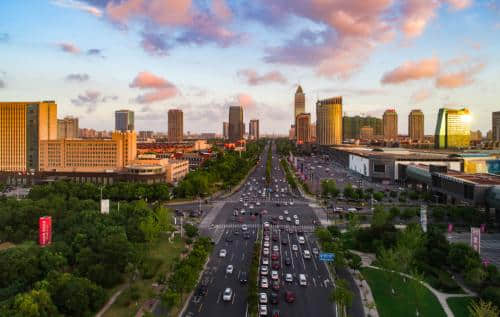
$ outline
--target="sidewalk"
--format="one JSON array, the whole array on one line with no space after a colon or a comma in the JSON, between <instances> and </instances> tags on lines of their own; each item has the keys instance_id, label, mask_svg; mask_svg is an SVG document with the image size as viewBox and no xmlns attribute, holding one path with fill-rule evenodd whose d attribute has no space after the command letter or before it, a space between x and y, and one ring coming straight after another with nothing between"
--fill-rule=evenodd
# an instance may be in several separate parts
<instances>
[{"instance_id":1,"label":"sidewalk","mask_svg":"<svg viewBox=\"0 0 500 317\"><path fill-rule=\"evenodd\" d=\"M119 289L114 293L108 301L95 316L96 317L101 317L113 304L120 295L125 289L129 287L129 285L130 284L126 283L122 285L121 285Z\"/></svg>"}]
</instances>

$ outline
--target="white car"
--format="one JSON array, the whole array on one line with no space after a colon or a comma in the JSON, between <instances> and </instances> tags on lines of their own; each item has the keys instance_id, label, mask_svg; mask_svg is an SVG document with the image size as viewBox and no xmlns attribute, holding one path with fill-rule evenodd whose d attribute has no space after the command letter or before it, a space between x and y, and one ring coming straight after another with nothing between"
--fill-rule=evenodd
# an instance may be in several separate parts
<instances>
[{"instance_id":1,"label":"white car","mask_svg":"<svg viewBox=\"0 0 500 317\"><path fill-rule=\"evenodd\" d=\"M288 210L284 210L284 214L287 215L289 214Z\"/></svg>"},{"instance_id":2,"label":"white car","mask_svg":"<svg viewBox=\"0 0 500 317\"><path fill-rule=\"evenodd\" d=\"M253 204L249 206L250 209L254 209L254 205Z\"/></svg>"},{"instance_id":3,"label":"white car","mask_svg":"<svg viewBox=\"0 0 500 317\"><path fill-rule=\"evenodd\" d=\"M267 222L264 222L264 228L269 228L270 225L269 222L265 221Z\"/></svg>"},{"instance_id":4,"label":"white car","mask_svg":"<svg viewBox=\"0 0 500 317\"><path fill-rule=\"evenodd\" d=\"M260 293L259 296L259 300L260 304L267 304L268 302L268 298L266 293Z\"/></svg>"},{"instance_id":5,"label":"white car","mask_svg":"<svg viewBox=\"0 0 500 317\"><path fill-rule=\"evenodd\" d=\"M302 286L307 286L307 282L305 274L299 274L299 284Z\"/></svg>"},{"instance_id":6,"label":"white car","mask_svg":"<svg viewBox=\"0 0 500 317\"><path fill-rule=\"evenodd\" d=\"M304 254L303 255L305 259L310 259L311 257L310 251L308 250L304 250Z\"/></svg>"},{"instance_id":7,"label":"white car","mask_svg":"<svg viewBox=\"0 0 500 317\"><path fill-rule=\"evenodd\" d=\"M269 248L263 248L263 255L269 255Z\"/></svg>"},{"instance_id":8,"label":"white car","mask_svg":"<svg viewBox=\"0 0 500 317\"><path fill-rule=\"evenodd\" d=\"M262 260L262 264L265 265L269 265L269 258L267 257L263 257Z\"/></svg>"},{"instance_id":9,"label":"white car","mask_svg":"<svg viewBox=\"0 0 500 317\"><path fill-rule=\"evenodd\" d=\"M261 288L266 288L266 290L269 286L267 277L262 277L261 280Z\"/></svg>"},{"instance_id":10,"label":"white car","mask_svg":"<svg viewBox=\"0 0 500 317\"><path fill-rule=\"evenodd\" d=\"M243 208L240 212L241 215L244 215L246 212L245 208L244 210Z\"/></svg>"},{"instance_id":11,"label":"white car","mask_svg":"<svg viewBox=\"0 0 500 317\"><path fill-rule=\"evenodd\" d=\"M227 253L228 252L224 249L221 249L219 253L219 257L224 257L222 258L226 257Z\"/></svg>"},{"instance_id":12,"label":"white car","mask_svg":"<svg viewBox=\"0 0 500 317\"><path fill-rule=\"evenodd\" d=\"M297 227L300 223L298 219L295 220L295 225L297 225Z\"/></svg>"},{"instance_id":13,"label":"white car","mask_svg":"<svg viewBox=\"0 0 500 317\"><path fill-rule=\"evenodd\" d=\"M292 244L292 250L294 251L298 251L298 246L296 244Z\"/></svg>"},{"instance_id":14,"label":"white car","mask_svg":"<svg viewBox=\"0 0 500 317\"><path fill-rule=\"evenodd\" d=\"M262 265L260 271L261 275L263 275L267 276L269 271L268 268L268 266L266 265Z\"/></svg>"},{"instance_id":15,"label":"white car","mask_svg":"<svg viewBox=\"0 0 500 317\"><path fill-rule=\"evenodd\" d=\"M262 204L260 202L256 202L256 205L259 206Z\"/></svg>"},{"instance_id":16,"label":"white car","mask_svg":"<svg viewBox=\"0 0 500 317\"><path fill-rule=\"evenodd\" d=\"M248 226L245 224L242 225L242 230L245 231L249 230L248 229Z\"/></svg>"},{"instance_id":17,"label":"white car","mask_svg":"<svg viewBox=\"0 0 500 317\"><path fill-rule=\"evenodd\" d=\"M294 219L298 219L298 217L295 213L293 216Z\"/></svg>"},{"instance_id":18,"label":"white car","mask_svg":"<svg viewBox=\"0 0 500 317\"><path fill-rule=\"evenodd\" d=\"M285 218L281 215L277 218L281 221L285 220L283 219Z\"/></svg>"},{"instance_id":19,"label":"white car","mask_svg":"<svg viewBox=\"0 0 500 317\"><path fill-rule=\"evenodd\" d=\"M274 252L278 252L279 250L279 249L278 245L273 245L272 250Z\"/></svg>"},{"instance_id":20,"label":"white car","mask_svg":"<svg viewBox=\"0 0 500 317\"><path fill-rule=\"evenodd\" d=\"M290 217L286 217L286 221L289 222L291 222L291 218Z\"/></svg>"},{"instance_id":21,"label":"white car","mask_svg":"<svg viewBox=\"0 0 500 317\"><path fill-rule=\"evenodd\" d=\"M270 239L268 235L265 235L264 237L264 241L269 241Z\"/></svg>"},{"instance_id":22,"label":"white car","mask_svg":"<svg viewBox=\"0 0 500 317\"><path fill-rule=\"evenodd\" d=\"M279 277L278 272L279 271L273 270L271 273L271 279L274 280L278 280Z\"/></svg>"},{"instance_id":23,"label":"white car","mask_svg":"<svg viewBox=\"0 0 500 317\"><path fill-rule=\"evenodd\" d=\"M263 245L265 248L269 248L270 246L270 242L269 241L265 241Z\"/></svg>"},{"instance_id":24,"label":"white car","mask_svg":"<svg viewBox=\"0 0 500 317\"><path fill-rule=\"evenodd\" d=\"M288 203L286 202L285 201L284 206L288 206Z\"/></svg>"},{"instance_id":25,"label":"white car","mask_svg":"<svg viewBox=\"0 0 500 317\"><path fill-rule=\"evenodd\" d=\"M348 208L347 211L350 212L357 212L357 209L355 208Z\"/></svg>"},{"instance_id":26,"label":"white car","mask_svg":"<svg viewBox=\"0 0 500 317\"><path fill-rule=\"evenodd\" d=\"M233 292L231 288L227 288L224 290L223 297L223 301L231 301L233 296Z\"/></svg>"},{"instance_id":27,"label":"white car","mask_svg":"<svg viewBox=\"0 0 500 317\"><path fill-rule=\"evenodd\" d=\"M294 205L294 202L292 201L291 200L289 204L292 206Z\"/></svg>"},{"instance_id":28,"label":"white car","mask_svg":"<svg viewBox=\"0 0 500 317\"><path fill-rule=\"evenodd\" d=\"M233 265L228 265L226 269L226 274L232 274L234 269Z\"/></svg>"},{"instance_id":29,"label":"white car","mask_svg":"<svg viewBox=\"0 0 500 317\"><path fill-rule=\"evenodd\" d=\"M249 206L248 205L247 201L246 203L245 201L243 205L245 206L243 207L245 207Z\"/></svg>"},{"instance_id":30,"label":"white car","mask_svg":"<svg viewBox=\"0 0 500 317\"><path fill-rule=\"evenodd\" d=\"M301 236L298 237L299 244L305 244L305 238Z\"/></svg>"},{"instance_id":31,"label":"white car","mask_svg":"<svg viewBox=\"0 0 500 317\"><path fill-rule=\"evenodd\" d=\"M285 281L290 283L293 282L293 277L291 273L286 273L285 277Z\"/></svg>"},{"instance_id":32,"label":"white car","mask_svg":"<svg viewBox=\"0 0 500 317\"><path fill-rule=\"evenodd\" d=\"M259 312L260 316L267 316L268 314L268 312L267 305L260 305L260 309Z\"/></svg>"}]
</instances>

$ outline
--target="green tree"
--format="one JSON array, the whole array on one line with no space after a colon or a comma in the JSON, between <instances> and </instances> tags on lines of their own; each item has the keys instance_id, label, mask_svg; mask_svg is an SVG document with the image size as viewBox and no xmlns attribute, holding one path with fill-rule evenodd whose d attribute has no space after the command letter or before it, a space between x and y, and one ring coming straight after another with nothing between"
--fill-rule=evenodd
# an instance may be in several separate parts
<instances>
[{"instance_id":1,"label":"green tree","mask_svg":"<svg viewBox=\"0 0 500 317\"><path fill-rule=\"evenodd\" d=\"M390 214L383 207L379 206L377 206L374 211L371 224L373 227L378 228L384 227L388 222L390 218Z\"/></svg>"},{"instance_id":2,"label":"green tree","mask_svg":"<svg viewBox=\"0 0 500 317\"><path fill-rule=\"evenodd\" d=\"M145 241L149 243L151 243L157 240L160 229L159 223L155 220L153 216L151 214L141 219L143 220L141 222L140 220L139 228L142 232L144 236Z\"/></svg>"},{"instance_id":3,"label":"green tree","mask_svg":"<svg viewBox=\"0 0 500 317\"><path fill-rule=\"evenodd\" d=\"M198 234L198 228L195 226L191 224L188 223L184 225L184 229L186 233L186 234L189 238L193 238L197 236Z\"/></svg>"},{"instance_id":4,"label":"green tree","mask_svg":"<svg viewBox=\"0 0 500 317\"><path fill-rule=\"evenodd\" d=\"M347 308L351 306L354 294L350 289L348 282L344 279L336 279L336 287L332 291L330 296L330 300L336 303L339 308L339 317L347 317Z\"/></svg>"},{"instance_id":5,"label":"green tree","mask_svg":"<svg viewBox=\"0 0 500 317\"><path fill-rule=\"evenodd\" d=\"M394 296L396 293L394 286L395 279L399 277L398 273L396 273L399 267L399 262L398 254L391 249L381 249L377 257L377 262L383 270L383 271L386 276L388 282L389 280L389 285L391 289L391 292Z\"/></svg>"},{"instance_id":6,"label":"green tree","mask_svg":"<svg viewBox=\"0 0 500 317\"><path fill-rule=\"evenodd\" d=\"M57 308L53 303L49 293L45 290L32 290L26 293L19 294L15 297L13 307L13 316L26 317L50 317L59 315Z\"/></svg>"},{"instance_id":7,"label":"green tree","mask_svg":"<svg viewBox=\"0 0 500 317\"><path fill-rule=\"evenodd\" d=\"M468 308L471 317L498 317L500 314L500 309L494 305L490 302L486 302L482 300L479 300L479 302L472 302Z\"/></svg>"},{"instance_id":8,"label":"green tree","mask_svg":"<svg viewBox=\"0 0 500 317\"><path fill-rule=\"evenodd\" d=\"M451 245L449 253L447 260L452 270L459 272L469 271L480 266L481 265L481 261L478 253L475 251L468 245L464 243L457 243Z\"/></svg>"}]
</instances>

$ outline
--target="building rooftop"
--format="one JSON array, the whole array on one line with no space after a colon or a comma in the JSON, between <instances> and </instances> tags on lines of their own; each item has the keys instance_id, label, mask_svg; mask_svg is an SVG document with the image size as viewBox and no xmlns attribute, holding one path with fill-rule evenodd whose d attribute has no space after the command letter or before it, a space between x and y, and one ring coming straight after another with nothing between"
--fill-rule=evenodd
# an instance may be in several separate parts
<instances>
[{"instance_id":1,"label":"building rooftop","mask_svg":"<svg viewBox=\"0 0 500 317\"><path fill-rule=\"evenodd\" d=\"M398 160L437 160L456 161L460 159L456 157L451 157L445 153L439 153L423 152L411 150L400 148L376 148L354 147L337 147L336 149L357 155L362 157L369 158L388 158Z\"/></svg>"},{"instance_id":2,"label":"building rooftop","mask_svg":"<svg viewBox=\"0 0 500 317\"><path fill-rule=\"evenodd\" d=\"M477 174L468 174L448 169L446 173L440 172L436 173L449 177L461 180L465 182L481 185L500 185L500 176L492 174L481 173ZM411 165L420 169L429 172L431 166L422 164Z\"/></svg>"}]
</instances>

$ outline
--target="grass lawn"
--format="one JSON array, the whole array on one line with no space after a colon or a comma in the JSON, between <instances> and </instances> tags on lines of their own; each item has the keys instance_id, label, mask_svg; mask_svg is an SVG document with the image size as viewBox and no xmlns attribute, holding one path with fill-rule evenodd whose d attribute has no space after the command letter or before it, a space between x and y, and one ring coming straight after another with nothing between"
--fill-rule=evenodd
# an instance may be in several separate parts
<instances>
[{"instance_id":1,"label":"grass lawn","mask_svg":"<svg viewBox=\"0 0 500 317\"><path fill-rule=\"evenodd\" d=\"M368 268L362 268L362 273L369 285L373 294L380 317L398 317L415 316L417 305L415 287L419 288L418 302L420 303L420 316L445 317L446 315L436 297L426 288L410 279L405 283L400 275L391 272L394 287L396 295L391 294L390 284L387 273L380 270Z\"/></svg>"},{"instance_id":2,"label":"grass lawn","mask_svg":"<svg viewBox=\"0 0 500 317\"><path fill-rule=\"evenodd\" d=\"M469 304L474 300L474 297L453 297L447 299L448 304L450 308L454 314L455 317L469 317L470 315L468 309Z\"/></svg>"},{"instance_id":3,"label":"grass lawn","mask_svg":"<svg viewBox=\"0 0 500 317\"><path fill-rule=\"evenodd\" d=\"M173 261L178 258L185 246L185 243L181 239L176 237L173 243L169 243L167 236L161 236L158 242L150 248L149 252L150 256L161 259L163 261L154 278L144 280L140 278L131 285L137 287L140 298L136 302L129 299L129 290L125 290L105 314L104 317L120 317L135 316L135 313L145 300L156 297L151 284L155 282L159 274L168 270Z\"/></svg>"}]
</instances>

